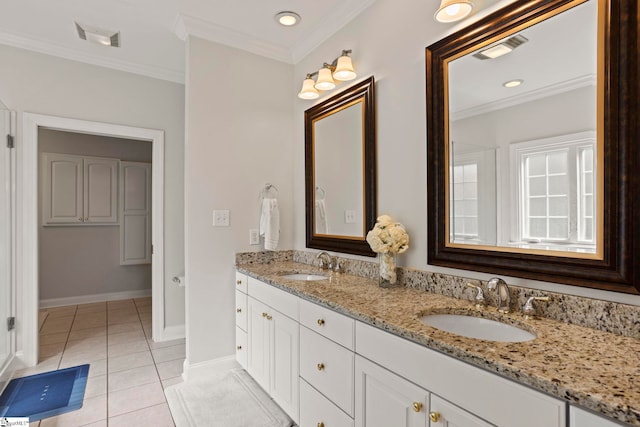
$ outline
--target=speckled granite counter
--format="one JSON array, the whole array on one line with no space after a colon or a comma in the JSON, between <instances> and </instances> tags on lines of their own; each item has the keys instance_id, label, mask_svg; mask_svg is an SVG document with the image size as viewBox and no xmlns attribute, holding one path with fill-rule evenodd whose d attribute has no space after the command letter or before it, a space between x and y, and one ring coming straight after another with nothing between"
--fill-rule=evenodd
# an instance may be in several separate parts
<instances>
[{"instance_id":1,"label":"speckled granite counter","mask_svg":"<svg viewBox=\"0 0 640 427\"><path fill-rule=\"evenodd\" d=\"M406 287L386 289L378 287L376 280L347 274L332 274L329 280L306 282L282 279L281 275L296 272L328 273L310 265L288 261L278 261L264 264L256 263L237 264L238 271L308 300L315 302L379 328L565 400L630 425L640 426L640 380L635 380L640 368L640 339L618 335L548 319L526 320L517 313L506 315L498 314L494 307L489 307L478 315L513 324L536 334L536 340L520 343L502 343L466 338L439 330L422 323L418 318L427 313L449 312L463 314L474 309L470 302Z\"/></svg>"}]
</instances>

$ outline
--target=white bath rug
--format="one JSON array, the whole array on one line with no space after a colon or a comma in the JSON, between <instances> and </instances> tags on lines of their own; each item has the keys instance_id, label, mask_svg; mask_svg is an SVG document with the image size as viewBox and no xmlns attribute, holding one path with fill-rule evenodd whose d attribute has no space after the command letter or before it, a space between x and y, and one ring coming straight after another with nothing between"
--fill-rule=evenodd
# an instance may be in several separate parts
<instances>
[{"instance_id":1,"label":"white bath rug","mask_svg":"<svg viewBox=\"0 0 640 427\"><path fill-rule=\"evenodd\" d=\"M287 416L243 369L233 369L227 371L216 373L204 379L191 380L166 388L165 392L170 409L177 427L289 427L294 425L293 421Z\"/></svg>"}]
</instances>

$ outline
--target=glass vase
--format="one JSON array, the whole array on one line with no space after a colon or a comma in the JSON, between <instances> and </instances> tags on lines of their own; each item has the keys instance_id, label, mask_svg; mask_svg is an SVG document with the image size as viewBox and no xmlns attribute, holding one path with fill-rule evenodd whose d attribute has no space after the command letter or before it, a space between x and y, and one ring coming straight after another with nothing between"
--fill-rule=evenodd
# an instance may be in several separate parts
<instances>
[{"instance_id":1,"label":"glass vase","mask_svg":"<svg viewBox=\"0 0 640 427\"><path fill-rule=\"evenodd\" d=\"M397 258L397 254L393 253L381 253L379 257L379 286L385 288L394 287L397 281L396 264Z\"/></svg>"}]
</instances>

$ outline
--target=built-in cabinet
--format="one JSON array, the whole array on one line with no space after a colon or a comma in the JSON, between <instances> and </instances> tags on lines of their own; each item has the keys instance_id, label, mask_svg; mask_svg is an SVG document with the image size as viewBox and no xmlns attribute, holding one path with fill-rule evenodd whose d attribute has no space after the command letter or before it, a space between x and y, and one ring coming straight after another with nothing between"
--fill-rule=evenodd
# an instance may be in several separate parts
<instances>
[{"instance_id":1,"label":"built-in cabinet","mask_svg":"<svg viewBox=\"0 0 640 427\"><path fill-rule=\"evenodd\" d=\"M119 182L120 232L120 265L126 265L147 264L152 262L151 237L151 163L120 161Z\"/></svg>"},{"instance_id":2,"label":"built-in cabinet","mask_svg":"<svg viewBox=\"0 0 640 427\"><path fill-rule=\"evenodd\" d=\"M42 153L42 219L43 225L118 225L118 159L91 157L51 153Z\"/></svg>"},{"instance_id":3,"label":"built-in cabinet","mask_svg":"<svg viewBox=\"0 0 640 427\"><path fill-rule=\"evenodd\" d=\"M301 427L376 427L401 426L442 427L446 426L485 427L491 426L548 427L566 427L567 423L565 402L511 381L300 298L237 272L236 325L238 349L237 358L253 377ZM242 329L244 304L243 287L246 281L246 330ZM570 427L588 427L592 425L577 423Z\"/></svg>"},{"instance_id":4,"label":"built-in cabinet","mask_svg":"<svg viewBox=\"0 0 640 427\"><path fill-rule=\"evenodd\" d=\"M570 406L569 415L570 421L569 427L619 427L622 425L610 420L604 418L600 416L586 411L582 409L578 408L574 406Z\"/></svg>"}]
</instances>

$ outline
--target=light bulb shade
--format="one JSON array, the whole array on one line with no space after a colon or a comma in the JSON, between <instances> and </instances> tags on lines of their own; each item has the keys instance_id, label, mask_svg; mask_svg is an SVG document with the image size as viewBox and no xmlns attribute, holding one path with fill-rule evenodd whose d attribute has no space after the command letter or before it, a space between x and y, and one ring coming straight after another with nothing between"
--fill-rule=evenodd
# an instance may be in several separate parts
<instances>
[{"instance_id":1,"label":"light bulb shade","mask_svg":"<svg viewBox=\"0 0 640 427\"><path fill-rule=\"evenodd\" d=\"M335 84L332 77L332 73L330 69L325 67L319 70L317 80L315 84L315 88L319 90L330 90L335 88Z\"/></svg>"},{"instance_id":2,"label":"light bulb shade","mask_svg":"<svg viewBox=\"0 0 640 427\"><path fill-rule=\"evenodd\" d=\"M315 83L312 78L308 78L303 81L303 85L301 90L297 96L302 99L315 99L319 97L319 93L314 86Z\"/></svg>"},{"instance_id":3,"label":"light bulb shade","mask_svg":"<svg viewBox=\"0 0 640 427\"><path fill-rule=\"evenodd\" d=\"M351 59L348 55L344 55L340 57L339 56L336 67L333 73L333 79L340 81L347 81L355 79L357 75L354 71Z\"/></svg>"},{"instance_id":4,"label":"light bulb shade","mask_svg":"<svg viewBox=\"0 0 640 427\"><path fill-rule=\"evenodd\" d=\"M442 23L448 23L457 21L462 19L469 15L473 8L473 3L468 0L442 0L440 6L434 16L435 20Z\"/></svg>"}]
</instances>

